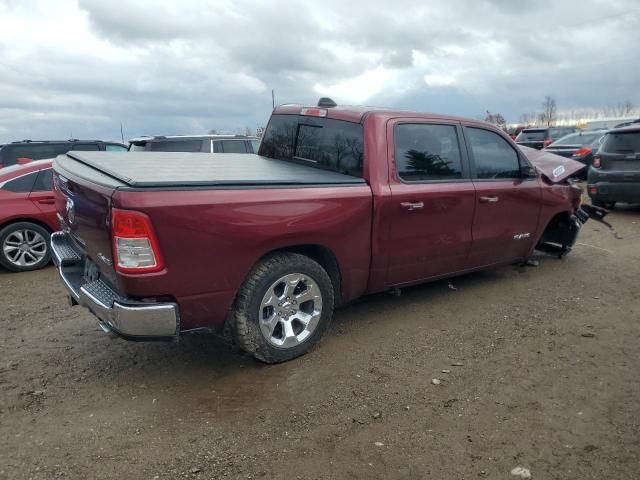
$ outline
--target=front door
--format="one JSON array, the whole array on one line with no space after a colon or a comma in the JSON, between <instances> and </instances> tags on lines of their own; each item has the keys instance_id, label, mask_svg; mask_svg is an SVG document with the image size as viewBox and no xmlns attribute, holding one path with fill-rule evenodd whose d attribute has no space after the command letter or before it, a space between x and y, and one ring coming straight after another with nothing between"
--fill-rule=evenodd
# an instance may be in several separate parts
<instances>
[{"instance_id":1,"label":"front door","mask_svg":"<svg viewBox=\"0 0 640 480\"><path fill-rule=\"evenodd\" d=\"M388 284L397 285L452 273L463 269L471 247L471 228L475 203L475 190L470 178L466 153L464 147L461 127L454 123L427 122L407 120L389 122L388 133L391 163L390 180L391 200L386 207L385 217L388 253Z\"/></svg>"},{"instance_id":2,"label":"front door","mask_svg":"<svg viewBox=\"0 0 640 480\"><path fill-rule=\"evenodd\" d=\"M532 247L541 206L541 187L537 178L523 178L521 174L521 164L525 161L520 154L502 135L488 129L466 126L465 133L468 144L475 187L476 205L472 228L473 244L466 268L472 268L524 259Z\"/></svg>"}]
</instances>

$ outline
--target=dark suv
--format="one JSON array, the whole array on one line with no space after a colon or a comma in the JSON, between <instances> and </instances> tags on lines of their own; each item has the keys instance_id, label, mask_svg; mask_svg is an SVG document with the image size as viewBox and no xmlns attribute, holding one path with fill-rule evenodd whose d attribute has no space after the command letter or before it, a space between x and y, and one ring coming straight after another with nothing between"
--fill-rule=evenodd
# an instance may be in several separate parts
<instances>
[{"instance_id":1,"label":"dark suv","mask_svg":"<svg viewBox=\"0 0 640 480\"><path fill-rule=\"evenodd\" d=\"M52 158L72 150L81 151L127 151L127 147L119 143L96 140L84 140L70 139L72 140L52 141L38 141L26 140L14 142L0 146L0 168L11 166L16 164L19 158L27 158L31 160L38 160Z\"/></svg>"},{"instance_id":2,"label":"dark suv","mask_svg":"<svg viewBox=\"0 0 640 480\"><path fill-rule=\"evenodd\" d=\"M541 149L549 145L558 139L568 134L576 132L577 129L573 127L530 127L522 130L518 135L515 140L517 144L537 149Z\"/></svg>"},{"instance_id":3,"label":"dark suv","mask_svg":"<svg viewBox=\"0 0 640 480\"><path fill-rule=\"evenodd\" d=\"M613 208L616 202L640 203L640 124L611 130L607 133L598 152L594 157L588 173L588 193L594 205Z\"/></svg>"},{"instance_id":4,"label":"dark suv","mask_svg":"<svg viewBox=\"0 0 640 480\"><path fill-rule=\"evenodd\" d=\"M198 135L184 136L159 136L141 137L133 139L129 141L129 151L189 152L222 153L257 153L260 143L260 139L256 137L241 135Z\"/></svg>"}]
</instances>

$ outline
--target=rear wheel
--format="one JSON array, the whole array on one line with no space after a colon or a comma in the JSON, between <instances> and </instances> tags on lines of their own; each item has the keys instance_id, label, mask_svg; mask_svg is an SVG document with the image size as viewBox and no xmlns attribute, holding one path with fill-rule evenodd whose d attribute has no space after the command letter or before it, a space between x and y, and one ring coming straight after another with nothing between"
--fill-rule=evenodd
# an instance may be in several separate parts
<instances>
[{"instance_id":1,"label":"rear wheel","mask_svg":"<svg viewBox=\"0 0 640 480\"><path fill-rule=\"evenodd\" d=\"M616 203L615 201L611 202L607 202L596 200L592 200L592 204L595 206L600 207L607 209L612 209L615 207Z\"/></svg>"},{"instance_id":2,"label":"rear wheel","mask_svg":"<svg viewBox=\"0 0 640 480\"><path fill-rule=\"evenodd\" d=\"M28 222L19 222L7 226L0 230L0 265L11 271L18 272L34 270L39 269L47 265L50 260L50 235L48 231L39 225Z\"/></svg>"},{"instance_id":3,"label":"rear wheel","mask_svg":"<svg viewBox=\"0 0 640 480\"><path fill-rule=\"evenodd\" d=\"M292 253L280 253L268 257L255 266L241 287L229 320L233 339L241 348L263 362L276 363L293 359L309 351L320 339L328 327L333 314L334 302L333 285L326 271L315 261L303 255Z\"/></svg>"}]
</instances>

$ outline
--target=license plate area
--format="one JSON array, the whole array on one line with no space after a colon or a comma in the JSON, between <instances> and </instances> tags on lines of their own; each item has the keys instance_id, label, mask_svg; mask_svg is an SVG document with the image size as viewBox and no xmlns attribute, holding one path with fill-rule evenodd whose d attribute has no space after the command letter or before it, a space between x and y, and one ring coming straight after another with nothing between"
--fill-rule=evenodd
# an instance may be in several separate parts
<instances>
[{"instance_id":1,"label":"license plate area","mask_svg":"<svg viewBox=\"0 0 640 480\"><path fill-rule=\"evenodd\" d=\"M87 257L85 257L84 270L83 275L84 279L88 282L93 282L99 280L101 273L96 264Z\"/></svg>"}]
</instances>

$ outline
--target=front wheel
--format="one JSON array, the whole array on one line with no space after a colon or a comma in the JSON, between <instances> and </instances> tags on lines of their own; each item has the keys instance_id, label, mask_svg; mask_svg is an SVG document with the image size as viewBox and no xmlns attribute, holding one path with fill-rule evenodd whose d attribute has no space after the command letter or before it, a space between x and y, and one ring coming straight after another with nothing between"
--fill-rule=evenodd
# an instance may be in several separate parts
<instances>
[{"instance_id":1,"label":"front wheel","mask_svg":"<svg viewBox=\"0 0 640 480\"><path fill-rule=\"evenodd\" d=\"M290 360L306 353L318 342L330 324L334 307L334 289L330 278L327 273L318 263L306 256L295 253L280 253L267 257L255 266L241 287L229 320L233 339L244 350L263 362L276 363Z\"/></svg>"},{"instance_id":2,"label":"front wheel","mask_svg":"<svg viewBox=\"0 0 640 480\"><path fill-rule=\"evenodd\" d=\"M39 225L29 222L18 222L7 226L0 230L0 265L9 270L15 272L21 272L39 269L47 265L50 260L50 235L48 231Z\"/></svg>"}]
</instances>

